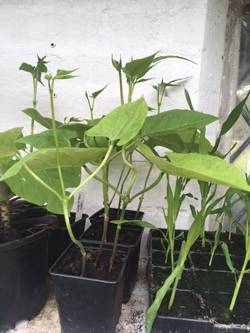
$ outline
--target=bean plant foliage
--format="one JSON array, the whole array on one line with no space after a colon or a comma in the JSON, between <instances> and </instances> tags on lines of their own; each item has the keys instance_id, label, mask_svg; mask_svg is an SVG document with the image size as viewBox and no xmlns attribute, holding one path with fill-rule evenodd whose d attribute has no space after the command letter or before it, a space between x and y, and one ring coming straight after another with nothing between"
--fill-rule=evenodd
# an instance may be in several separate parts
<instances>
[{"instance_id":1,"label":"bean plant foliage","mask_svg":"<svg viewBox=\"0 0 250 333\"><path fill-rule=\"evenodd\" d=\"M150 332L159 307L168 290L172 287L170 307L173 302L178 282L185 265L185 261L194 242L204 235L205 219L211 214L220 213L216 206L225 199L225 195L219 198L215 196L217 184L245 192L250 192L250 186L244 176L233 166L226 162L219 150L220 139L229 131L240 116L248 96L233 110L225 121L214 145L206 138L206 127L219 119L211 115L195 110L187 89L185 92L188 108L162 111L163 100L169 88L179 88L188 78L167 81L162 79L159 85L152 88L157 94L156 107L151 108L143 97L134 100L134 92L137 85L152 80L147 75L156 66L167 60L184 61L191 65L191 59L173 55L161 55L157 52L149 56L138 59L132 59L124 64L122 59L117 60L112 56L112 65L118 74L120 102L116 108L100 118L95 117L95 102L107 87L106 85L92 93L85 92L91 118L82 120L71 115L63 121L58 120L54 96L55 86L58 80L67 81L76 77L76 69L58 69L55 74L48 73L46 57L38 57L36 66L25 63L21 65L20 69L31 74L33 84L32 105L22 112L31 119L31 130L29 135L23 136L21 127L16 128L0 133L0 197L8 197L14 194L38 205L47 205L48 210L54 213L64 214L65 222L71 240L79 249L82 255L82 276L85 268L86 254L84 246L74 235L70 225L69 216L76 194L94 179L99 181L102 187L104 210L104 228L100 249L100 253L106 241L109 219L109 209L116 196L118 200L118 209L121 213L117 220L111 221L116 230L109 270L112 270L121 228L128 223L133 223L141 227L156 229L151 223L137 219L127 221L124 216L127 205L138 199L138 214L146 193L159 184L163 177L167 179L166 198L169 207L164 213L169 234L165 238L172 252L172 272L167 278L148 311L146 331ZM186 197L197 200L192 193L185 193L186 186L191 179L197 181L200 191L200 207L195 209L192 205L193 223L183 244L177 264L173 261L175 225L182 203ZM50 102L50 116L45 116L39 112L37 100L38 83L47 88ZM134 191L139 172L134 155L140 153L149 167L144 176L143 185L139 191ZM116 185L110 181L110 171L116 158L120 160L121 166ZM157 177L150 183L153 168L159 171ZM35 134L35 124L42 126L44 130ZM159 154L156 147L167 148L167 152ZM124 79L126 80L128 95L124 94ZM175 180L175 188L170 184L170 176ZM83 168L87 175L82 176ZM151 110L157 111L152 116Z\"/></svg>"}]
</instances>

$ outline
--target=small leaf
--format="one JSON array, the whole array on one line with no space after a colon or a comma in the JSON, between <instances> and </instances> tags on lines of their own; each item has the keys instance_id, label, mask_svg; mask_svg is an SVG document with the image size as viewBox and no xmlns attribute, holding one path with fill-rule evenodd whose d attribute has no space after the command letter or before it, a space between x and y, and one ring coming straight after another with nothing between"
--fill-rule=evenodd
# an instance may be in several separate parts
<instances>
[{"instance_id":1,"label":"small leaf","mask_svg":"<svg viewBox=\"0 0 250 333\"><path fill-rule=\"evenodd\" d=\"M185 91L185 94L186 100L190 109L190 110L194 111L194 107L193 106L190 95L187 89L183 90Z\"/></svg>"},{"instance_id":2,"label":"small leaf","mask_svg":"<svg viewBox=\"0 0 250 333\"><path fill-rule=\"evenodd\" d=\"M52 119L47 117L43 117L38 111L32 108L29 108L21 111L23 112L30 117L35 121L41 125L48 129L52 129ZM62 125L64 124L56 120L56 125L57 127Z\"/></svg>"},{"instance_id":3,"label":"small leaf","mask_svg":"<svg viewBox=\"0 0 250 333\"><path fill-rule=\"evenodd\" d=\"M144 228L155 229L157 230L158 228L152 224L146 221L140 220L112 220L111 223L114 224L118 225L129 224L134 224L140 227Z\"/></svg>"},{"instance_id":4,"label":"small leaf","mask_svg":"<svg viewBox=\"0 0 250 333\"><path fill-rule=\"evenodd\" d=\"M91 96L93 99L97 98L97 96L103 92L109 84L106 84L104 87L99 90L96 91L91 94Z\"/></svg>"},{"instance_id":5,"label":"small leaf","mask_svg":"<svg viewBox=\"0 0 250 333\"><path fill-rule=\"evenodd\" d=\"M76 77L75 75L70 75L75 72L78 68L75 69L71 70L67 70L59 69L57 70L56 75L54 78L54 79L59 80L66 79L70 79Z\"/></svg>"},{"instance_id":6,"label":"small leaf","mask_svg":"<svg viewBox=\"0 0 250 333\"><path fill-rule=\"evenodd\" d=\"M228 245L224 242L222 242L221 245L221 247L223 251L226 261L228 267L232 273L236 273L234 272L236 271L233 265L229 251Z\"/></svg>"},{"instance_id":7,"label":"small leaf","mask_svg":"<svg viewBox=\"0 0 250 333\"><path fill-rule=\"evenodd\" d=\"M18 148L16 144L16 140L22 136L22 129L21 127L17 127L0 133L0 158L3 158L13 156L18 150Z\"/></svg>"},{"instance_id":8,"label":"small leaf","mask_svg":"<svg viewBox=\"0 0 250 333\"><path fill-rule=\"evenodd\" d=\"M153 67L152 64L155 57L158 52L146 57L133 60L132 60L125 65L122 69L125 74L131 79L133 80L137 80L141 78Z\"/></svg>"},{"instance_id":9,"label":"small leaf","mask_svg":"<svg viewBox=\"0 0 250 333\"><path fill-rule=\"evenodd\" d=\"M20 67L19 66L19 70L21 70L27 72L28 72L33 75L35 68L35 67L27 63L22 63Z\"/></svg>"}]
</instances>

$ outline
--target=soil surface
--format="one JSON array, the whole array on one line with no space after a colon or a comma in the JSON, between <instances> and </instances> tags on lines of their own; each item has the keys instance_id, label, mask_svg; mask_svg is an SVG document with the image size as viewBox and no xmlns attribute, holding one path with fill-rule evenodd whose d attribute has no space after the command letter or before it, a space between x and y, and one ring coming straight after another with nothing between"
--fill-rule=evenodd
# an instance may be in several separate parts
<instances>
[{"instance_id":1,"label":"soil surface","mask_svg":"<svg viewBox=\"0 0 250 333\"><path fill-rule=\"evenodd\" d=\"M138 241L138 237L140 237L142 230L143 229L130 229L126 227L122 227L119 237L119 244L124 245L133 245ZM85 240L90 240L101 241L103 228L103 224L97 224L97 223L93 225L84 233L83 238ZM111 243L114 242L116 230L116 226L110 225L109 226L107 236L107 242Z\"/></svg>"},{"instance_id":2,"label":"soil surface","mask_svg":"<svg viewBox=\"0 0 250 333\"><path fill-rule=\"evenodd\" d=\"M84 277L89 278L105 280L110 281L114 281L118 280L126 255L118 252L115 258L112 271L109 273L109 267L111 255L111 250L103 250L99 258L98 264L96 266L96 260L98 253L98 249L94 249L88 248L86 256L86 265L84 275ZM72 246L63 259L57 266L54 271L57 273L62 274L77 276L81 276L82 264L82 256L78 248Z\"/></svg>"},{"instance_id":3,"label":"soil surface","mask_svg":"<svg viewBox=\"0 0 250 333\"><path fill-rule=\"evenodd\" d=\"M147 285L145 273L147 261L146 259L141 259L140 261L138 273L138 280L129 302L122 305L122 311L119 322L117 326L116 333L145 333L144 327L145 315L148 304L148 285ZM50 297L46 305L37 317L30 321L24 321L18 324L15 329L11 329L6 333L60 333L60 327L58 311L54 295L52 291Z\"/></svg>"}]
</instances>

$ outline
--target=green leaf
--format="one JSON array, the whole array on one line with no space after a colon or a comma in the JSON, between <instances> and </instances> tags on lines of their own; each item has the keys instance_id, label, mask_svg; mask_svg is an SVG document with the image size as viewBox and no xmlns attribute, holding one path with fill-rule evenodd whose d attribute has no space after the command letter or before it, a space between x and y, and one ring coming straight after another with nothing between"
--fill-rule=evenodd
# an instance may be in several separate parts
<instances>
[{"instance_id":1,"label":"green leaf","mask_svg":"<svg viewBox=\"0 0 250 333\"><path fill-rule=\"evenodd\" d=\"M24 169L24 163L34 172L41 171L57 169L57 165L56 148L49 148L47 149L41 149L37 151L31 153L27 155L23 158L15 163L12 167L7 170L0 180L1 181L5 180L14 176ZM59 148L59 156L61 167L64 168L80 167L87 163L96 161L104 156L107 150L106 148Z\"/></svg>"},{"instance_id":2,"label":"green leaf","mask_svg":"<svg viewBox=\"0 0 250 333\"><path fill-rule=\"evenodd\" d=\"M36 134L20 138L22 139L17 140L17 142L27 144L29 144L34 147L38 149L43 148L55 148L55 143L54 134L53 130L48 130L43 132ZM77 137L77 133L74 131L61 129L57 129L57 131L58 143L59 147L68 147L72 146L70 140Z\"/></svg>"},{"instance_id":3,"label":"green leaf","mask_svg":"<svg viewBox=\"0 0 250 333\"><path fill-rule=\"evenodd\" d=\"M155 57L158 52L155 53L149 56L143 58L132 60L125 65L122 69L125 74L130 78L137 80L143 77L152 67L153 61Z\"/></svg>"},{"instance_id":4,"label":"green leaf","mask_svg":"<svg viewBox=\"0 0 250 333\"><path fill-rule=\"evenodd\" d=\"M43 185L36 180L34 178L25 168L24 163L39 177L49 186L60 194L62 193L61 190L60 179L58 174L56 156L56 149L42 149L26 156L21 160L17 162L5 172L1 179L5 181L14 193L28 201L40 205L48 204L48 210L54 213L63 213L62 204L58 197ZM81 166L89 162L93 162L105 155L107 149L91 148L60 148L59 153L60 163L62 168L62 172L65 188L74 188L80 183L81 171ZM73 200L72 198L69 208L72 208Z\"/></svg>"},{"instance_id":5,"label":"green leaf","mask_svg":"<svg viewBox=\"0 0 250 333\"><path fill-rule=\"evenodd\" d=\"M145 157L148 160L156 166L162 171L168 174L193 179L195 179L206 182L224 185L230 187L247 191L250 191L250 187L247 183L244 177L236 167L216 156L207 155L195 153L186 154L180 153L170 153L166 154L167 159L156 156L147 145L141 144L137 146L139 150Z\"/></svg>"},{"instance_id":6,"label":"green leaf","mask_svg":"<svg viewBox=\"0 0 250 333\"><path fill-rule=\"evenodd\" d=\"M184 60L190 62L194 64L196 64L195 62L185 57L174 55L168 55L164 56L159 56L154 58L153 63L156 62L158 62L162 60L171 59L175 59Z\"/></svg>"},{"instance_id":7,"label":"green leaf","mask_svg":"<svg viewBox=\"0 0 250 333\"><path fill-rule=\"evenodd\" d=\"M127 144L130 141L138 134L142 127L146 117L148 111L148 107L143 97L136 101L131 103L120 106L114 110L98 122L96 125L86 132L86 135L98 137L98 136L107 137L111 141L118 141L117 145L120 146Z\"/></svg>"},{"instance_id":8,"label":"green leaf","mask_svg":"<svg viewBox=\"0 0 250 333\"><path fill-rule=\"evenodd\" d=\"M48 129L52 129L52 119L47 117L43 117L38 111L32 108L28 108L21 111L23 112L35 121L41 125ZM56 125L57 127L62 125L64 124L56 120Z\"/></svg>"},{"instance_id":9,"label":"green leaf","mask_svg":"<svg viewBox=\"0 0 250 333\"><path fill-rule=\"evenodd\" d=\"M57 70L56 75L54 78L54 79L59 80L66 79L70 79L76 77L75 75L70 75L75 72L78 68L75 69L71 70L67 70L59 69Z\"/></svg>"},{"instance_id":10,"label":"green leaf","mask_svg":"<svg viewBox=\"0 0 250 333\"><path fill-rule=\"evenodd\" d=\"M174 132L176 133L187 130L201 128L219 119L214 116L196 111L192 111L180 109L175 109L173 110L167 111L156 115L147 117L143 126L142 130L142 134L146 136L157 135L164 135L169 134Z\"/></svg>"},{"instance_id":11,"label":"green leaf","mask_svg":"<svg viewBox=\"0 0 250 333\"><path fill-rule=\"evenodd\" d=\"M150 135L148 140L146 142L147 145L152 148L159 146L165 147L175 152L181 153L188 152L199 152L199 138L200 134L198 132L195 137L194 139L194 132L197 130L187 130L181 132L168 134L164 135ZM204 142L204 147L209 154L210 150L211 152L212 146L210 143L206 138Z\"/></svg>"},{"instance_id":12,"label":"green leaf","mask_svg":"<svg viewBox=\"0 0 250 333\"><path fill-rule=\"evenodd\" d=\"M245 98L233 109L226 120L222 125L220 133L216 141L213 149L211 153L212 154L216 151L219 145L221 139L223 135L225 135L233 126L239 118L244 108L246 102L249 96L250 92L250 91L249 91Z\"/></svg>"},{"instance_id":13,"label":"green leaf","mask_svg":"<svg viewBox=\"0 0 250 333\"><path fill-rule=\"evenodd\" d=\"M122 68L122 62L121 57L119 61L114 59L112 54L112 58L111 61L112 59L112 64L115 69L119 72Z\"/></svg>"},{"instance_id":14,"label":"green leaf","mask_svg":"<svg viewBox=\"0 0 250 333\"><path fill-rule=\"evenodd\" d=\"M34 73L35 67L29 64L24 62L24 63L21 64L19 68L19 70L20 70L31 73L32 74Z\"/></svg>"},{"instance_id":15,"label":"green leaf","mask_svg":"<svg viewBox=\"0 0 250 333\"><path fill-rule=\"evenodd\" d=\"M187 89L183 90L185 91L185 94L186 100L190 109L190 110L195 111L194 109L190 95Z\"/></svg>"},{"instance_id":16,"label":"green leaf","mask_svg":"<svg viewBox=\"0 0 250 333\"><path fill-rule=\"evenodd\" d=\"M8 157L13 155L18 151L18 147L16 145L16 140L22 136L22 128L18 127L19 128L14 128L0 133L0 158Z\"/></svg>"},{"instance_id":17,"label":"green leaf","mask_svg":"<svg viewBox=\"0 0 250 333\"><path fill-rule=\"evenodd\" d=\"M14 176L10 178L6 181L8 185L15 194L21 197L29 202L36 204L40 206L47 205L47 208L50 212L58 214L62 214L63 210L62 203L56 195L52 193L41 184L34 179L23 167L19 172L19 173ZM59 179L58 171L55 169L39 170L35 172L37 176L41 178L47 184L59 193L61 193L61 187ZM81 173L79 166L78 168L63 168L62 171L65 187L68 188L74 187L78 185L80 181ZM69 211L73 205L73 198L69 203Z\"/></svg>"},{"instance_id":18,"label":"green leaf","mask_svg":"<svg viewBox=\"0 0 250 333\"><path fill-rule=\"evenodd\" d=\"M127 224L131 224L131 223L143 228L155 229L159 229L157 227L150 223L146 221L140 220L111 220L113 221L109 221L113 224L120 225Z\"/></svg>"},{"instance_id":19,"label":"green leaf","mask_svg":"<svg viewBox=\"0 0 250 333\"><path fill-rule=\"evenodd\" d=\"M221 245L221 247L223 251L226 261L226 263L228 267L232 273L235 273L236 271L233 265L230 254L228 246L225 242L222 242Z\"/></svg>"},{"instance_id":20,"label":"green leaf","mask_svg":"<svg viewBox=\"0 0 250 333\"><path fill-rule=\"evenodd\" d=\"M157 291L156 296L153 302L149 308L147 312L146 319L146 333L150 333L152 329L152 327L158 311L163 300L167 292L170 288L172 284L181 271L182 270L180 266L178 265L166 279L162 287Z\"/></svg>"},{"instance_id":21,"label":"green leaf","mask_svg":"<svg viewBox=\"0 0 250 333\"><path fill-rule=\"evenodd\" d=\"M98 95L100 95L106 88L109 84L106 84L104 87L99 90L95 91L96 92L91 93L91 97L95 99L96 97L97 99Z\"/></svg>"}]
</instances>

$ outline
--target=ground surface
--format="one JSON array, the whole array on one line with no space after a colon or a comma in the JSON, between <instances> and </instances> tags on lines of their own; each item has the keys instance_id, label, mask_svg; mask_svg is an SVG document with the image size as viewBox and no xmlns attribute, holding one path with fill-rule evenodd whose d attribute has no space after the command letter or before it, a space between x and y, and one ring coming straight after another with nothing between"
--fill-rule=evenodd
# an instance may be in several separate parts
<instances>
[{"instance_id":1,"label":"ground surface","mask_svg":"<svg viewBox=\"0 0 250 333\"><path fill-rule=\"evenodd\" d=\"M146 278L146 259L141 259L138 271L138 280L136 284L135 288L128 303L122 306L122 312L119 323L118 322L116 333L144 333L144 322L145 314L148 304L148 288ZM15 329L10 330L6 333L60 333L60 326L58 313L55 298L52 294L43 310L41 312L37 317L30 321L22 322L17 325ZM82 333L88 333L87 331Z\"/></svg>"}]
</instances>

